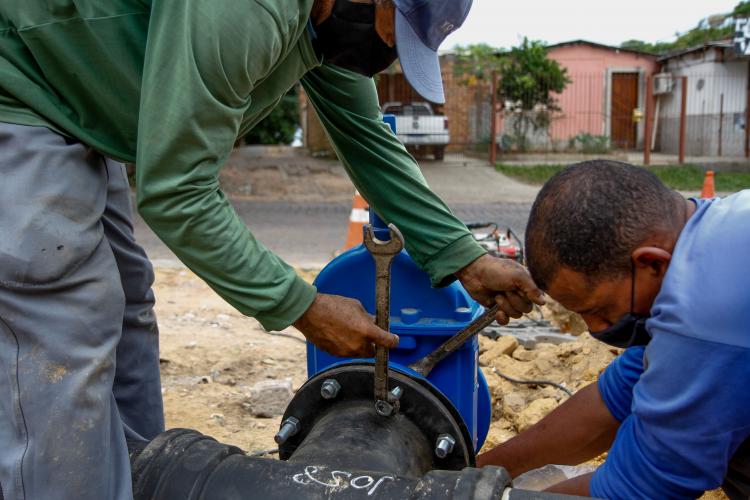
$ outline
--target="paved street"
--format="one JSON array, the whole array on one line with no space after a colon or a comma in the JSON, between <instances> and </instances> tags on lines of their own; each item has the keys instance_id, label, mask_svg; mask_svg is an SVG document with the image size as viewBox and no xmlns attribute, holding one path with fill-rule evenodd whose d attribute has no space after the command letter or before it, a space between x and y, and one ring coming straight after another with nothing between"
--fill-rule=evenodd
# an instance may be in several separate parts
<instances>
[{"instance_id":1,"label":"paved street","mask_svg":"<svg viewBox=\"0 0 750 500\"><path fill-rule=\"evenodd\" d=\"M256 201L234 200L236 209L256 237L273 251L290 263L302 267L320 267L330 260L334 252L342 246L345 238L351 204L338 202L334 203L315 202L295 203L283 201ZM520 233L524 229L530 203L492 203L476 204L458 203L450 206L461 220L499 221L504 225L508 225ZM136 217L136 237L145 248L152 260L176 259L139 217Z\"/></svg>"},{"instance_id":2,"label":"paved street","mask_svg":"<svg viewBox=\"0 0 750 500\"><path fill-rule=\"evenodd\" d=\"M232 190L236 192L255 192L255 196L230 196L237 211L256 237L273 251L292 264L302 267L320 267L330 260L334 252L343 245L346 233L353 189L343 171L330 166L330 159L319 169L315 159L281 158L247 159L247 152L239 151L230 162ZM536 189L519 183L500 174L481 161L450 155L444 162L425 161L420 165L429 184L448 204L457 216L465 221L496 221L522 233ZM138 216L136 219L136 236L151 258L161 265L177 260ZM314 196L305 195L300 202L297 195L313 176L318 185L328 186L329 190ZM277 182L258 193L257 185L268 186L276 167L283 173ZM238 179L247 179L252 188L237 187ZM304 170L304 175L295 175L294 168Z\"/></svg>"}]
</instances>

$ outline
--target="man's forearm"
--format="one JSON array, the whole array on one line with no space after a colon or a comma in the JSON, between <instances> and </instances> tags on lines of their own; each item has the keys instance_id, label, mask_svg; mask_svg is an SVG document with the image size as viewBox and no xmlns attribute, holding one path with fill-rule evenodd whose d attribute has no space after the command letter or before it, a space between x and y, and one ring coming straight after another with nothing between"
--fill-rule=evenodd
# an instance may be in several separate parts
<instances>
[{"instance_id":1,"label":"man's forearm","mask_svg":"<svg viewBox=\"0 0 750 500\"><path fill-rule=\"evenodd\" d=\"M569 495L574 495L587 497L590 496L590 482L593 475L593 471L592 473L584 474L559 483L548 488L545 491L553 493L557 493Z\"/></svg>"},{"instance_id":2,"label":"man's forearm","mask_svg":"<svg viewBox=\"0 0 750 500\"><path fill-rule=\"evenodd\" d=\"M614 439L619 423L610 413L602 400L595 382L578 392L531 428L499 446L477 457L477 466L496 465L506 468L513 478L527 471L552 463L559 464L575 465L595 457L608 449Z\"/></svg>"}]
</instances>

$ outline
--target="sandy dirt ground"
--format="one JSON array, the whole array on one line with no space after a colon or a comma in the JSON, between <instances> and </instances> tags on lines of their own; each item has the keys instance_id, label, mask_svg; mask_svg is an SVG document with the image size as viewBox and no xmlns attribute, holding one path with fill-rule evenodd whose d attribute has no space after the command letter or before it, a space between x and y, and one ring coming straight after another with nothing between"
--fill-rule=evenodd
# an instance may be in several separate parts
<instances>
[{"instance_id":1,"label":"sandy dirt ground","mask_svg":"<svg viewBox=\"0 0 750 500\"><path fill-rule=\"evenodd\" d=\"M157 297L157 313L160 325L162 388L168 428L183 427L193 428L248 451L276 448L273 437L279 426L280 418L255 418L248 401L250 387L258 382L271 379L291 380L294 390L306 380L304 337L293 329L285 331L284 336L267 334L257 321L243 316L226 303L189 271L177 268L162 268L156 270L155 292Z\"/></svg>"},{"instance_id":2,"label":"sandy dirt ground","mask_svg":"<svg viewBox=\"0 0 750 500\"><path fill-rule=\"evenodd\" d=\"M262 418L252 416L255 409L250 401L250 387L259 382L269 380L289 380L294 391L306 380L305 346L302 335L291 327L280 335L266 333L258 322L242 315L227 304L188 270L181 268L157 268L155 286L161 341L161 369L167 426L192 428L250 452L275 449L273 437L280 424L280 417ZM539 344L532 350L523 349L512 337L502 337L495 341L480 336L480 365L488 381L493 400L493 420L484 450L501 443L534 424L569 396L556 387L512 384L499 376L498 372L520 379L547 379L575 391L594 381L619 351L596 341L585 332L581 320L558 306L544 310L544 316L566 331L579 335L575 341L559 345ZM316 270L299 270L305 279L313 281ZM726 498L719 493L713 492L703 497L710 499Z\"/></svg>"},{"instance_id":3,"label":"sandy dirt ground","mask_svg":"<svg viewBox=\"0 0 750 500\"><path fill-rule=\"evenodd\" d=\"M309 201L350 201L354 188L343 167L339 162L332 159L316 158L305 155L286 154L282 156L268 155L260 156L256 154L253 148L241 148L235 150L221 171L220 182L225 193L234 198L260 200L283 200L300 202Z\"/></svg>"}]
</instances>

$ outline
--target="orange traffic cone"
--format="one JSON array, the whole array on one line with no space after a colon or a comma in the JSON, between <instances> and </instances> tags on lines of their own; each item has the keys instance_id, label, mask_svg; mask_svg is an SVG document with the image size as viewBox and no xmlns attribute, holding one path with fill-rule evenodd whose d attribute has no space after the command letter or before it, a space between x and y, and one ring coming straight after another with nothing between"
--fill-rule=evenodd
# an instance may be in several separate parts
<instances>
[{"instance_id":1,"label":"orange traffic cone","mask_svg":"<svg viewBox=\"0 0 750 500\"><path fill-rule=\"evenodd\" d=\"M709 170L705 173L703 185L701 193L701 198L712 198L716 196L715 191L714 172L711 170Z\"/></svg>"},{"instance_id":2,"label":"orange traffic cone","mask_svg":"<svg viewBox=\"0 0 750 500\"><path fill-rule=\"evenodd\" d=\"M360 244L363 242L363 226L369 222L369 208L368 204L358 191L355 191L352 208L349 220L347 236L342 252Z\"/></svg>"}]
</instances>

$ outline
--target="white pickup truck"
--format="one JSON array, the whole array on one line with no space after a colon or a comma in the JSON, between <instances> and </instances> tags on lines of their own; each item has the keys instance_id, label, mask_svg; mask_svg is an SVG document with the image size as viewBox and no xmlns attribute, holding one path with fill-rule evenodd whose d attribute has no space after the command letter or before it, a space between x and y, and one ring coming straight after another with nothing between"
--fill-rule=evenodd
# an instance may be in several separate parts
<instances>
[{"instance_id":1,"label":"white pickup truck","mask_svg":"<svg viewBox=\"0 0 750 500\"><path fill-rule=\"evenodd\" d=\"M433 154L436 160L443 160L445 148L450 141L447 117L435 114L431 106L426 102L414 102L406 104L399 102L386 102L382 108L383 114L392 114L396 116L396 126L397 136L412 154Z\"/></svg>"}]
</instances>

